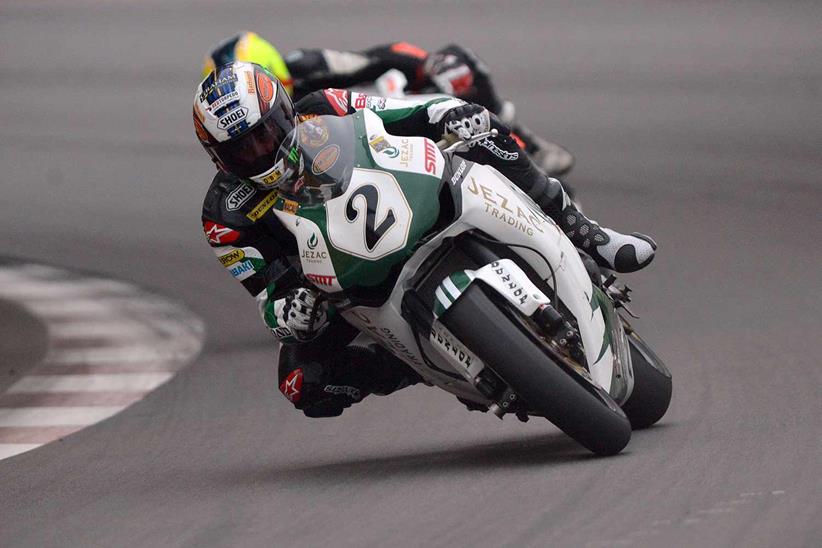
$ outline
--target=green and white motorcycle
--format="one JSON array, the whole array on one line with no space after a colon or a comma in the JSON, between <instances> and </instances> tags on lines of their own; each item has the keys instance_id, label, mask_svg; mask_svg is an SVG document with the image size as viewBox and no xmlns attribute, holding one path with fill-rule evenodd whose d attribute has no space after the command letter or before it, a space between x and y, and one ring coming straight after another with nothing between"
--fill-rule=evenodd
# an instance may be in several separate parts
<instances>
[{"instance_id":1,"label":"green and white motorcycle","mask_svg":"<svg viewBox=\"0 0 822 548\"><path fill-rule=\"evenodd\" d=\"M297 239L303 276L323 293L343 318L417 371L426 382L454 394L471 409L489 410L501 417L510 413L525 421L530 416L545 417L593 453L604 455L619 453L629 441L632 428L647 427L662 418L671 398L671 376L663 363L617 311L626 304L628 291L587 264L561 230L519 189L495 169L459 158L453 151L469 143L437 144L425 138L396 136L386 133L382 121L368 109L346 117L316 117L297 127L304 168L299 196L280 197L274 207L276 215Z\"/></svg>"}]
</instances>

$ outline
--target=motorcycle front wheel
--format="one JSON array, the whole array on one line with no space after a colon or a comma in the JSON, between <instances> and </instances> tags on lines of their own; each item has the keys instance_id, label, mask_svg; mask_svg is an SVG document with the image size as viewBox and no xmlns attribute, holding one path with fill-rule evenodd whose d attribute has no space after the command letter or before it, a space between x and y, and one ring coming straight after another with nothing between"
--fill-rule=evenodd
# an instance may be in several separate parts
<instances>
[{"instance_id":1,"label":"motorcycle front wheel","mask_svg":"<svg viewBox=\"0 0 822 548\"><path fill-rule=\"evenodd\" d=\"M607 393L583 374L553 358L551 350L530 322L505 300L480 281L470 285L441 317L440 321L519 396L526 401L529 407L545 417L573 439L597 455L612 455L621 451L629 442L631 435L631 425L625 414Z\"/></svg>"}]
</instances>

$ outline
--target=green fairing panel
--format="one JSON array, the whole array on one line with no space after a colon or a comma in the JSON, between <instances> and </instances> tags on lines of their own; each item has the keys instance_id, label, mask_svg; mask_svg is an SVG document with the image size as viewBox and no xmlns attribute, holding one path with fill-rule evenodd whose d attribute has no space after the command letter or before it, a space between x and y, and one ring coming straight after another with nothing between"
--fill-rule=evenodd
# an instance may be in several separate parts
<instances>
[{"instance_id":1,"label":"green fairing panel","mask_svg":"<svg viewBox=\"0 0 822 548\"><path fill-rule=\"evenodd\" d=\"M328 245L329 254L340 285L345 289L376 286L384 282L393 267L410 257L418 241L434 224L439 214L439 193L442 183L439 177L422 172L386 169L375 157L379 152L370 146L366 127L364 110L346 117L321 116L307 122L322 125L328 130L328 139L301 139L304 165L304 176L326 187L323 197L293 196L300 205L297 215L310 220L319 227ZM407 206L411 211L407 238L400 249L375 259L361 257L339 249L328 233L329 201L342 195L347 191L356 167L359 180L373 174L373 186L384 188L382 180L389 174L398 183ZM383 139L400 143L404 138L394 138L386 133ZM335 160L328 159L328 150L335 146L340 149L333 149ZM377 211L376 219L384 219L387 211ZM349 224L345 218L337 218L336 225ZM280 201L275 207L282 210L284 202ZM321 145L313 146L321 141Z\"/></svg>"},{"instance_id":2,"label":"green fairing panel","mask_svg":"<svg viewBox=\"0 0 822 548\"><path fill-rule=\"evenodd\" d=\"M383 110L373 111L385 124L390 124L404 120L422 111L427 111L428 107L434 104L446 101L446 98L438 98L425 102L418 102L406 108L391 108Z\"/></svg>"}]
</instances>

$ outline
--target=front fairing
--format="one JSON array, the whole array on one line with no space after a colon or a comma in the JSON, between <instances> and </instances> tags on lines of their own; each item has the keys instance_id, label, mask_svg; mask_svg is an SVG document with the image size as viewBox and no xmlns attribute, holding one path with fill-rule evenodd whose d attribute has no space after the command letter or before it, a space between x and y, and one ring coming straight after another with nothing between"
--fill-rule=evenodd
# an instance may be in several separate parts
<instances>
[{"instance_id":1,"label":"front fairing","mask_svg":"<svg viewBox=\"0 0 822 548\"><path fill-rule=\"evenodd\" d=\"M346 117L323 116L310 119L297 128L307 127L311 130L299 133L298 144L303 163L301 182L292 193L283 193L276 209L278 218L296 236L304 274L323 290L329 292L372 288L389 283L394 267L409 258L417 243L433 226L439 213L439 192L444 161L433 142L421 137L398 137L387 133L380 119L372 111L365 110Z\"/></svg>"}]
</instances>

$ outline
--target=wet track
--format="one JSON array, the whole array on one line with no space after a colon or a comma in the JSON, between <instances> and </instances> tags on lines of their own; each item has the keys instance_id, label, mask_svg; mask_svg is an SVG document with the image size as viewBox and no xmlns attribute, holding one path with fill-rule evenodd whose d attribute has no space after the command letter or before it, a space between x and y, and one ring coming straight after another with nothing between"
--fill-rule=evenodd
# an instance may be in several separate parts
<instances>
[{"instance_id":1,"label":"wet track","mask_svg":"<svg viewBox=\"0 0 822 548\"><path fill-rule=\"evenodd\" d=\"M522 2L499 20L497 2L414 4L352 0L317 8L290 1L287 23L273 4L211 2L5 0L0 7L0 139L2 252L124 278L183 301L205 319L210 334L204 355L162 388L115 418L34 451L0 462L0 546L222 545L761 546L800 547L822 545L820 375L817 344L822 326L819 234L822 229L822 48L820 3L752 3L743 9L715 3L693 6L642 1L618 8L609 4ZM662 246L650 270L625 278L634 290L639 329L674 371L674 402L659 427L637 433L621 456L595 459L543 420L524 424L466 411L446 393L419 386L385 398L370 398L335 420L313 421L298 415L276 391L272 343L260 325L253 302L216 262L202 239L198 211L212 171L190 128L190 103L202 53L216 39L246 26L289 46L361 47L400 36L432 48L453 40L478 49L529 125L573 149L580 162L571 177L589 213L607 225L652 233Z\"/></svg>"}]
</instances>

